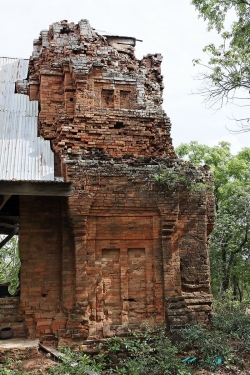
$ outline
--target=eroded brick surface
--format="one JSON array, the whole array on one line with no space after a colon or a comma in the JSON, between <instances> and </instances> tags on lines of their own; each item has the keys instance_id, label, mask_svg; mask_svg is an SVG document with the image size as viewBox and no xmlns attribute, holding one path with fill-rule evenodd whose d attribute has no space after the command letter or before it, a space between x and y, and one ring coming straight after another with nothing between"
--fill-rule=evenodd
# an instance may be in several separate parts
<instances>
[{"instance_id":1,"label":"eroded brick surface","mask_svg":"<svg viewBox=\"0 0 250 375\"><path fill-rule=\"evenodd\" d=\"M20 197L20 242L22 266L21 277L21 306L26 326L30 336L37 336L46 341L59 339L60 344L73 341L80 342L88 337L102 337L122 333L126 327L137 328L144 322L152 325L165 321L172 327L180 327L190 319L207 320L211 309L210 279L207 245L214 218L213 195L210 189L192 190L183 183L175 187L155 181L155 175L160 173L162 167L179 172L185 169L186 164L176 159L170 135L170 121L161 107L163 85L160 67L162 58L159 54L147 55L141 60L136 59L134 53L135 38L115 37L98 35L85 19L76 24L65 21L53 24L48 31L42 31L39 39L35 40L28 81L30 100L40 100L39 133L46 139L50 139L55 156L56 174L72 182L72 196L67 198ZM188 166L196 181L211 185L212 181L209 169ZM26 84L22 82L19 86L23 88Z\"/></svg>"}]
</instances>

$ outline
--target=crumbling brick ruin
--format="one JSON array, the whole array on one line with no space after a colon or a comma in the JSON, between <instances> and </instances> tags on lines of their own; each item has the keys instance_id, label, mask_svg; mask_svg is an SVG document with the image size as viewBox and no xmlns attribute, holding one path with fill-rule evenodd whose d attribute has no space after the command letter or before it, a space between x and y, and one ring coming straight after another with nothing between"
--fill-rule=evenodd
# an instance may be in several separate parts
<instances>
[{"instance_id":1,"label":"crumbling brick ruin","mask_svg":"<svg viewBox=\"0 0 250 375\"><path fill-rule=\"evenodd\" d=\"M82 20L77 24L64 21L55 23L34 42L34 50L29 63L29 74L27 79L16 83L16 92L28 94L31 101L39 100L38 134L50 141L55 157L55 175L71 183L71 197L58 197L19 195L20 227L21 283L20 307L29 337L39 337L43 340L59 340L61 344L74 341L79 342L91 337L106 337L124 332L127 328L138 328L143 322L153 325L164 321L172 328L181 327L191 319L207 321L211 308L208 250L208 237L213 227L214 213L213 193L205 187L213 183L208 167L198 168L176 159L170 135L171 124L162 107L163 78L161 74L162 55L158 54L149 54L140 60L136 59L134 52L136 38L102 35L98 34L89 24L88 20ZM172 183L171 172L185 175L191 174L197 182L206 184L203 189L191 189L186 182ZM169 181L157 181L156 176L168 170Z\"/></svg>"}]
</instances>

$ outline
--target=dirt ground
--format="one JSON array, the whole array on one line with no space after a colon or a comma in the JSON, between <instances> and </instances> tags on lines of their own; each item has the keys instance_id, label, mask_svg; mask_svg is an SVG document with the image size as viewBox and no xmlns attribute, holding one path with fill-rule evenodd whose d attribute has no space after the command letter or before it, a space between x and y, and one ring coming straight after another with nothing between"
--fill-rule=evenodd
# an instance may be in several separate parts
<instances>
[{"instance_id":1,"label":"dirt ground","mask_svg":"<svg viewBox=\"0 0 250 375\"><path fill-rule=\"evenodd\" d=\"M21 370L31 374L31 373L38 374L45 374L48 369L52 366L54 366L56 365L55 361L54 361L46 356L44 353L39 353L41 354L35 357L37 358L32 358L24 360L22 362Z\"/></svg>"},{"instance_id":2,"label":"dirt ground","mask_svg":"<svg viewBox=\"0 0 250 375\"><path fill-rule=\"evenodd\" d=\"M11 370L17 369L20 371L26 372L28 374L46 374L46 371L51 367L56 365L56 362L52 359L51 358L50 354L47 354L43 352L39 351L36 355L31 357L27 359L20 360L9 365L8 364L8 368L13 369ZM4 366L2 363L0 366L0 373L1 375L1 370Z\"/></svg>"}]
</instances>

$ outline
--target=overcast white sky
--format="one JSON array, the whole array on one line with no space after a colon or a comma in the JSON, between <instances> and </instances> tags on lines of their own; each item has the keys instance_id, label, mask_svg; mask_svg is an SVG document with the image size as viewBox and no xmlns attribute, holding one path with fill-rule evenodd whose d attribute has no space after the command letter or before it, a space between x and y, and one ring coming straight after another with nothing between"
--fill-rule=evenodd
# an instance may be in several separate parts
<instances>
[{"instance_id":1,"label":"overcast white sky","mask_svg":"<svg viewBox=\"0 0 250 375\"><path fill-rule=\"evenodd\" d=\"M200 58L204 56L202 48L211 41L218 45L221 41L215 32L207 33L205 22L198 16L189 0L0 0L0 56L9 57L22 57L27 58L31 55L33 39L37 38L41 30L47 29L51 23L65 19L76 23L81 19L88 19L95 29L113 34L131 36L142 39L143 43L137 42L136 53L138 59L148 53L161 53L163 57L162 69L165 87L163 107L172 120L172 134L174 145L178 146L181 142L189 142L193 140L212 146L223 139L232 143L232 151L236 152L243 147L250 146L250 132L236 135L230 134L225 126L236 129L235 123L228 118L235 116L241 116L243 110L234 106L227 106L219 111L206 109L202 97L190 94L196 91L200 83L193 79L198 70L192 66L192 58Z\"/></svg>"}]
</instances>

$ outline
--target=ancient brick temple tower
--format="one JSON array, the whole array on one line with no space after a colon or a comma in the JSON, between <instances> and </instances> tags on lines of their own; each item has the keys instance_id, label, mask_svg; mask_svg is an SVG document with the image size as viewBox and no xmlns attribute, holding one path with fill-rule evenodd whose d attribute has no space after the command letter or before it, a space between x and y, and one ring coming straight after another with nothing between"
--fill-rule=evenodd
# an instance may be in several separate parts
<instances>
[{"instance_id":1,"label":"ancient brick temple tower","mask_svg":"<svg viewBox=\"0 0 250 375\"><path fill-rule=\"evenodd\" d=\"M30 59L28 79L15 84L17 92L29 95L31 101L39 101L38 134L50 141L55 158L55 177L63 176L65 182L71 182L72 192L71 197L20 196L20 250L22 263L20 305L28 335L44 338L57 337L61 342L81 341L89 337L102 337L121 333L128 328L138 328L143 321L152 325L164 321L172 328L181 326L194 317L202 322L207 320L211 307L207 242L213 223L213 196L210 189L189 189L185 183L172 184L174 171L183 172L185 165L197 181L211 185L210 171L206 167L198 169L178 160L175 155L170 136L170 120L161 108L163 87L161 71L161 54L149 54L138 61L134 53L136 38L99 35L89 24L88 20L82 20L77 24L64 21L55 23L34 42L34 51ZM154 177L164 170L168 171L170 182L161 183Z\"/></svg>"}]
</instances>

